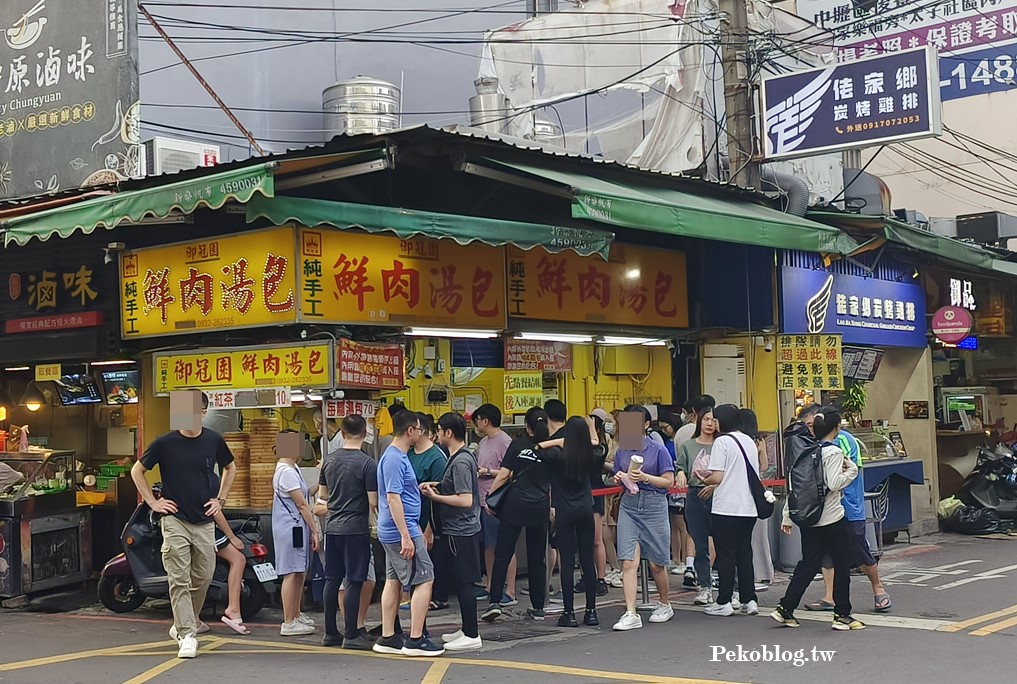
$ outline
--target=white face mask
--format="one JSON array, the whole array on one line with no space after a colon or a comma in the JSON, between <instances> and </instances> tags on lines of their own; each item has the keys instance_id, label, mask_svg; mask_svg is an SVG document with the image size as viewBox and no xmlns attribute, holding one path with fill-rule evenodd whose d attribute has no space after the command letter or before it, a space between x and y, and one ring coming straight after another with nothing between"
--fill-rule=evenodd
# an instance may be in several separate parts
<instances>
[{"instance_id":1,"label":"white face mask","mask_svg":"<svg viewBox=\"0 0 1017 684\"><path fill-rule=\"evenodd\" d=\"M687 424L689 421L689 415L685 412L683 411L680 416L681 420L683 424Z\"/></svg>"},{"instance_id":2,"label":"white face mask","mask_svg":"<svg viewBox=\"0 0 1017 684\"><path fill-rule=\"evenodd\" d=\"M610 436L614 434L615 430L615 424L612 422L605 422L604 429L606 434Z\"/></svg>"}]
</instances>

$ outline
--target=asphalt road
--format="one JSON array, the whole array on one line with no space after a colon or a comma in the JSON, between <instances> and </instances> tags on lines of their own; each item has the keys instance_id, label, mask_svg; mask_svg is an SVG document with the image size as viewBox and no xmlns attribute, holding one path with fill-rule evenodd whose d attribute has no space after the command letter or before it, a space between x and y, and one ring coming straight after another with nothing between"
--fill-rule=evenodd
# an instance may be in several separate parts
<instances>
[{"instance_id":1,"label":"asphalt road","mask_svg":"<svg viewBox=\"0 0 1017 684\"><path fill-rule=\"evenodd\" d=\"M789 684L891 681L995 681L1005 676L1009 653L1017 644L1017 599L1012 590L1017 572L1017 537L986 540L937 535L894 546L881 565L895 606L890 615L872 615L870 590L859 576L852 584L857 616L869 623L861 632L834 632L829 628L830 615L799 612L804 624L797 630L784 629L762 614L757 617L710 618L691 606L692 593L682 593L673 601L678 611L672 622L626 633L612 633L610 626L620 613L620 590L614 590L602 601L600 629L560 630L551 619L539 624L514 615L482 627L483 651L427 661L321 648L320 636L285 640L278 635L278 614L267 610L253 626L254 635L240 638L220 624L202 638L199 659L180 662L166 633L169 624L167 608L152 604L127 616L115 616L94 605L68 614L0 611L0 682L27 684L126 682L130 684L207 681L396 682L515 684L521 680L543 682L759 682ZM455 630L455 613L447 611L434 614L428 623L434 634ZM783 591L781 584L760 595L764 606L772 607ZM818 582L805 598L819 598Z\"/></svg>"}]
</instances>

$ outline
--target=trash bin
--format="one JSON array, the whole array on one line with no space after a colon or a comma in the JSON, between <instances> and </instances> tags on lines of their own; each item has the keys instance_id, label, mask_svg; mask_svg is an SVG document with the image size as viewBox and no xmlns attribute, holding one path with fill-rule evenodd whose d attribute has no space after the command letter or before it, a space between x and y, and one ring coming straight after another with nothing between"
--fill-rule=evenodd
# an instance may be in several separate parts
<instances>
[{"instance_id":1,"label":"trash bin","mask_svg":"<svg viewBox=\"0 0 1017 684\"><path fill-rule=\"evenodd\" d=\"M792 572L797 564L802 558L801 536L800 531L797 525L792 525L792 532L789 536L779 532L780 538L779 547L780 551L779 556L780 558L778 566L786 572ZM779 531L779 520L777 526Z\"/></svg>"}]
</instances>

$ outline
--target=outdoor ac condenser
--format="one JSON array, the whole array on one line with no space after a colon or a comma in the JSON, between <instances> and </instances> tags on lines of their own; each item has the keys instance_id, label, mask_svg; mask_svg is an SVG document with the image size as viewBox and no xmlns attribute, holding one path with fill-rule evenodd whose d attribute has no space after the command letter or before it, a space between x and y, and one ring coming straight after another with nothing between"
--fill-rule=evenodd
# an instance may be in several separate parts
<instances>
[{"instance_id":1,"label":"outdoor ac condenser","mask_svg":"<svg viewBox=\"0 0 1017 684\"><path fill-rule=\"evenodd\" d=\"M144 142L147 175L171 174L196 168L213 166L218 163L220 156L220 147L212 144L181 140L162 137L156 137Z\"/></svg>"}]
</instances>

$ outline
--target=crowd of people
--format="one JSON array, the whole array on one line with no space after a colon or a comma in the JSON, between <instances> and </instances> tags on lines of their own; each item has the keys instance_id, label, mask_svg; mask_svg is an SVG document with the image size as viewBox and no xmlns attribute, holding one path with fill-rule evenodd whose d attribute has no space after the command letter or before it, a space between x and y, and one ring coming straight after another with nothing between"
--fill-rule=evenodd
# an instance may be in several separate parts
<instances>
[{"instance_id":1,"label":"crowd of people","mask_svg":"<svg viewBox=\"0 0 1017 684\"><path fill-rule=\"evenodd\" d=\"M698 589L693 602L711 616L759 613L757 595L774 578L766 522L760 519L752 485L771 471L753 412L702 395L683 406L683 425L674 425L639 405L569 417L564 404L556 399L526 412L523 430L514 440L502 427L502 412L490 403L475 409L469 418L451 411L435 419L397 404L391 406L392 434L375 439L378 458L363 451L370 430L363 416L347 416L340 424L321 420L323 456L318 484L309 488L292 458L280 457L274 479L273 534L276 568L282 578L283 636L311 635L317 628L301 608L306 573L319 549L324 559L324 645L410 656L430 656L482 648L480 621L495 621L527 592L526 617L542 622L553 611L561 628L600 625L596 599L620 584L626 609L612 628L622 632L644 627L636 605L641 561L645 559L658 593L648 622L663 623L673 619L669 574L680 576L684 587ZM832 611L834 629L864 629L852 615L848 572L859 566L872 583L876 611L891 607L865 536L857 441L840 428L841 416L832 408L808 407L800 417L821 444L825 497L821 518L801 529L803 557L771 618L788 627L799 626L794 614L813 576L823 568L827 596L805 608ZM161 462L166 482L167 449L179 449L181 437L202 445L206 471L216 462L229 474L230 460L217 434L199 429L155 441L139 467L143 470ZM180 635L181 657L192 657L191 641L205 627L196 616L205 595L192 571L185 590L175 590L171 574L175 637ZM228 490L228 474L214 497L201 507L203 493L187 497L186 546L197 547L197 528L220 517L221 502ZM364 621L375 585L375 555L371 537L374 518L384 563L380 631L368 632ZM433 643L427 629L428 612L445 608L454 596L462 619L458 630ZM227 524L220 519L219 552L244 569ZM172 486L159 501L142 492L153 509L179 519ZM525 532L527 591L516 585L516 546ZM240 633L247 632L232 597L222 621ZM208 561L195 550L191 556L204 573ZM559 569L560 594L550 585L556 564ZM782 530L792 532L788 509L783 511ZM400 618L400 608L408 608L408 630ZM575 604L576 593L583 598L581 620ZM471 449L471 430L481 439Z\"/></svg>"}]
</instances>

